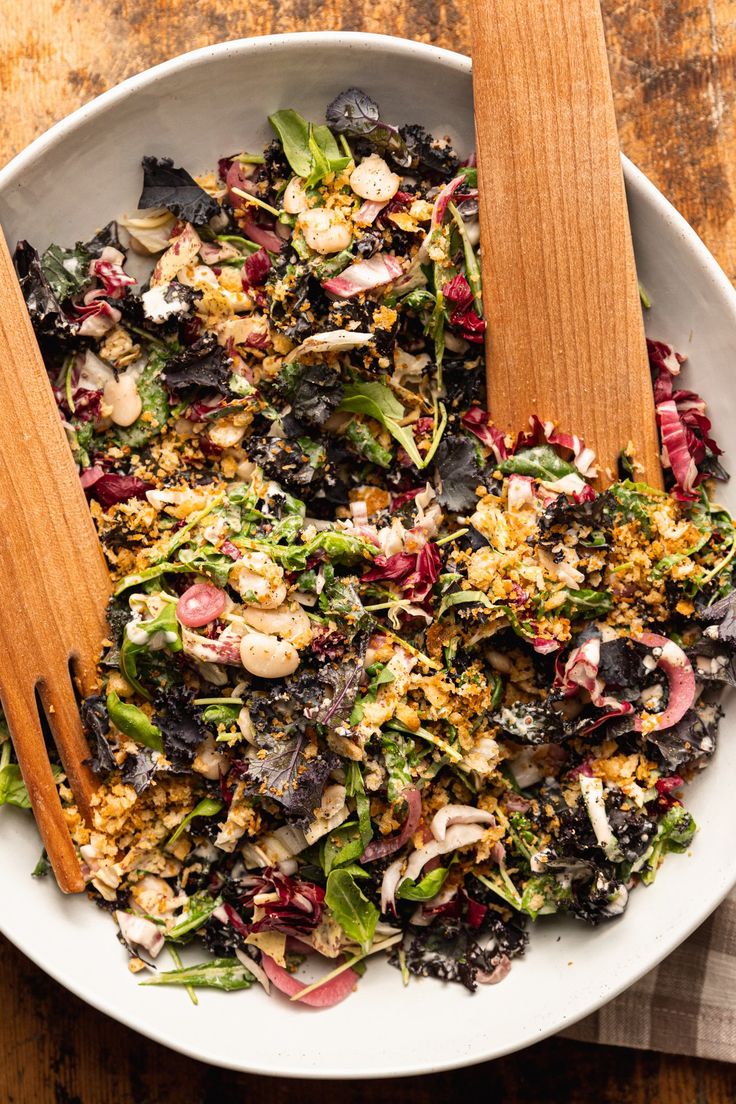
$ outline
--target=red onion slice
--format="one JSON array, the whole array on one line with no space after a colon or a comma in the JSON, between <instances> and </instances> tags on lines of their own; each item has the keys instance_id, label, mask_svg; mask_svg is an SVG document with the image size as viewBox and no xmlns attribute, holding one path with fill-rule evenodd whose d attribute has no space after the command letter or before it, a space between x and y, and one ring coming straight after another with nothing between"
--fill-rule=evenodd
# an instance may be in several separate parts
<instances>
[{"instance_id":1,"label":"red onion slice","mask_svg":"<svg viewBox=\"0 0 736 1104\"><path fill-rule=\"evenodd\" d=\"M389 201L377 202L379 201L370 201L366 200L361 206L354 216L354 220L363 225L368 225L372 224L378 215L387 205Z\"/></svg>"},{"instance_id":2,"label":"red onion slice","mask_svg":"<svg viewBox=\"0 0 736 1104\"><path fill-rule=\"evenodd\" d=\"M668 706L662 714L649 715L657 722L654 728L660 730L674 726L685 714L694 702L696 691L696 682L692 666L684 651L669 638L650 632L643 632L638 639L642 643L649 648L662 648L657 664L665 673L669 684L669 695ZM644 731L642 717L636 717L635 727L638 732Z\"/></svg>"},{"instance_id":3,"label":"red onion slice","mask_svg":"<svg viewBox=\"0 0 736 1104\"><path fill-rule=\"evenodd\" d=\"M225 608L227 601L227 596L223 590L210 584L197 583L187 589L178 600L176 607L176 614L179 622L190 628L196 628L201 627L217 619Z\"/></svg>"},{"instance_id":4,"label":"red onion slice","mask_svg":"<svg viewBox=\"0 0 736 1104\"><path fill-rule=\"evenodd\" d=\"M115 914L123 939L133 951L137 951L139 948L147 952L151 958L156 958L163 948L165 940L161 929L151 921L144 917L118 910Z\"/></svg>"},{"instance_id":5,"label":"red onion slice","mask_svg":"<svg viewBox=\"0 0 736 1104\"><path fill-rule=\"evenodd\" d=\"M330 1008L340 1003L349 996L359 979L358 975L351 967L315 989L298 1003L316 1008ZM266 954L262 952L262 965L266 975L276 989L290 997L295 996L308 987L287 971Z\"/></svg>"},{"instance_id":6,"label":"red onion slice","mask_svg":"<svg viewBox=\"0 0 736 1104\"><path fill-rule=\"evenodd\" d=\"M415 832L421 818L422 810L421 795L416 787L411 786L404 789L401 796L408 806L408 812L400 832L394 836L371 842L366 848L361 857L360 862L371 862L391 854L403 847Z\"/></svg>"},{"instance_id":7,"label":"red onion slice","mask_svg":"<svg viewBox=\"0 0 736 1104\"><path fill-rule=\"evenodd\" d=\"M481 984L496 984L504 979L508 974L511 968L511 961L507 956L503 955L495 967L490 973L480 972L476 973L476 981Z\"/></svg>"},{"instance_id":8,"label":"red onion slice","mask_svg":"<svg viewBox=\"0 0 736 1104\"><path fill-rule=\"evenodd\" d=\"M248 239L262 246L272 253L279 253L284 242L272 231L257 224L254 219L244 215L242 219L242 223L245 235Z\"/></svg>"}]
</instances>

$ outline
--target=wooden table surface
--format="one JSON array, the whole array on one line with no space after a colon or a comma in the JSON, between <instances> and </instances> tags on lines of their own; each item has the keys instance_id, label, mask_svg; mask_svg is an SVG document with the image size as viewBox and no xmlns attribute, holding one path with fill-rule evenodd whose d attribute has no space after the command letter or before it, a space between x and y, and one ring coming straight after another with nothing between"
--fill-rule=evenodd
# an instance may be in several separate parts
<instances>
[{"instance_id":1,"label":"wooden table surface","mask_svg":"<svg viewBox=\"0 0 736 1104\"><path fill-rule=\"evenodd\" d=\"M119 80L178 53L219 40L282 31L335 29L392 32L465 52L469 47L469 24L462 0L233 0L0 0L0 164L7 160L52 123ZM736 0L603 0L622 147L698 230L732 280L736 280L736 112ZM0 1104L230 1104L247 1098L253 1104L280 1104L296 1097L304 1104L323 1100L325 1086L320 1083L280 1081L223 1072L172 1054L95 1012L50 980L4 940L0 944ZM401 1099L406 1104L476 1098L518 1104L731 1104L736 1098L736 1066L551 1039L518 1055L465 1071L403 1081L368 1082L338 1089L346 1103Z\"/></svg>"}]
</instances>

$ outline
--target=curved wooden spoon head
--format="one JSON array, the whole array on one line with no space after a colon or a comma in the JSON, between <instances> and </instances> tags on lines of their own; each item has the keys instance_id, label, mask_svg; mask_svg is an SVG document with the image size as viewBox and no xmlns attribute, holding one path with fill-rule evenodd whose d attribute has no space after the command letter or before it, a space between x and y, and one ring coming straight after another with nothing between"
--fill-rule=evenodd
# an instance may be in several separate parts
<instances>
[{"instance_id":1,"label":"curved wooden spoon head","mask_svg":"<svg viewBox=\"0 0 736 1104\"><path fill-rule=\"evenodd\" d=\"M501 429L514 432L525 426L531 413L556 421L561 429L581 436L597 453L602 483L615 476L617 455L631 441L648 483L663 485L652 392L602 24L598 0L566 0L561 4L536 0L471 0L474 35L473 70L477 147L489 410Z\"/></svg>"}]
</instances>

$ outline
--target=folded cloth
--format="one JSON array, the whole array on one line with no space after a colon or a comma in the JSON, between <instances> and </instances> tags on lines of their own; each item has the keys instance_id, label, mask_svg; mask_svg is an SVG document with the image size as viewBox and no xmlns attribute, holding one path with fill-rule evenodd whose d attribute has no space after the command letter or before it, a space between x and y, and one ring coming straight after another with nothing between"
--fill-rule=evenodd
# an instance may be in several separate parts
<instances>
[{"instance_id":1,"label":"folded cloth","mask_svg":"<svg viewBox=\"0 0 736 1104\"><path fill-rule=\"evenodd\" d=\"M736 891L733 891L715 913L687 940L656 968L618 997L587 1018L563 1032L564 1036L579 1040L683 1054L736 1063Z\"/></svg>"}]
</instances>

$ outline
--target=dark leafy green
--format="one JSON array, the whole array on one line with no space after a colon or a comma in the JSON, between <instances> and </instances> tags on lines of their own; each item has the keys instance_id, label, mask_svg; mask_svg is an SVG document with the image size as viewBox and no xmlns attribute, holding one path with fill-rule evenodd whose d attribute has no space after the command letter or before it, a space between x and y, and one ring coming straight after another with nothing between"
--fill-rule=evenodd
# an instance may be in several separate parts
<instances>
[{"instance_id":1,"label":"dark leafy green","mask_svg":"<svg viewBox=\"0 0 736 1104\"><path fill-rule=\"evenodd\" d=\"M147 156L142 159L144 174L143 188L138 203L138 208L164 207L180 218L195 225L202 226L219 213L220 207L216 200L210 196L199 186L185 169L174 167L172 159Z\"/></svg>"},{"instance_id":2,"label":"dark leafy green","mask_svg":"<svg viewBox=\"0 0 736 1104\"><path fill-rule=\"evenodd\" d=\"M232 373L232 360L223 347L219 345L213 334L201 338L167 360L162 371L162 377L169 389L178 394L186 392L195 387L210 389L225 395L230 395L230 377Z\"/></svg>"},{"instance_id":3,"label":"dark leafy green","mask_svg":"<svg viewBox=\"0 0 736 1104\"><path fill-rule=\"evenodd\" d=\"M78 242L75 248L67 250L53 244L45 251L40 260L42 270L53 293L60 302L71 297L90 285L93 279L89 274L89 264L92 258L86 247Z\"/></svg>"},{"instance_id":4,"label":"dark leafy green","mask_svg":"<svg viewBox=\"0 0 736 1104\"><path fill-rule=\"evenodd\" d=\"M380 118L379 107L367 94L356 88L350 88L337 96L326 108L326 120L333 131L350 136L364 139L377 149L391 155L396 163L403 167L408 167L413 163L405 142L397 128L384 122Z\"/></svg>"},{"instance_id":5,"label":"dark leafy green","mask_svg":"<svg viewBox=\"0 0 736 1104\"><path fill-rule=\"evenodd\" d=\"M438 496L441 505L454 512L460 513L472 511L477 503L476 487L483 485L483 473L476 448L472 440L464 435L448 433L440 443L435 456L435 465L442 482L442 489Z\"/></svg>"}]
</instances>

